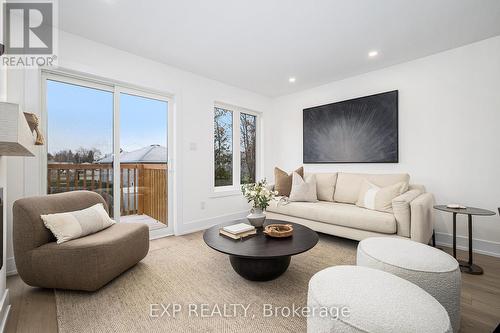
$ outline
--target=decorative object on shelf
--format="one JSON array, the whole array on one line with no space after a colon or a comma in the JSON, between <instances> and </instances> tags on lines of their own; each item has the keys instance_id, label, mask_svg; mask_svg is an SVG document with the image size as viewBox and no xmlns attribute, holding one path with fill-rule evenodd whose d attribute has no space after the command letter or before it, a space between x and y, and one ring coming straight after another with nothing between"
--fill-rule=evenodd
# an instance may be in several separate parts
<instances>
[{"instance_id":1,"label":"decorative object on shelf","mask_svg":"<svg viewBox=\"0 0 500 333\"><path fill-rule=\"evenodd\" d=\"M262 227L266 217L264 211L269 205L269 202L277 195L277 191L271 191L266 187L267 183L265 179L264 179L256 183L242 185L241 189L243 194L249 203L252 203L253 208L251 209L251 213L247 217L250 223L254 226L258 228Z\"/></svg>"},{"instance_id":2,"label":"decorative object on shelf","mask_svg":"<svg viewBox=\"0 0 500 333\"><path fill-rule=\"evenodd\" d=\"M303 163L398 163L398 90L373 95L305 109L303 111Z\"/></svg>"},{"instance_id":3,"label":"decorative object on shelf","mask_svg":"<svg viewBox=\"0 0 500 333\"><path fill-rule=\"evenodd\" d=\"M45 141L44 137L39 128L40 121L39 120L38 116L32 113L30 113L24 112L24 115L32 132L35 131L36 135L35 145L44 145Z\"/></svg>"},{"instance_id":4,"label":"decorative object on shelf","mask_svg":"<svg viewBox=\"0 0 500 333\"><path fill-rule=\"evenodd\" d=\"M33 152L35 140L33 134L19 105L11 103L0 102L0 156L34 156Z\"/></svg>"},{"instance_id":5,"label":"decorative object on shelf","mask_svg":"<svg viewBox=\"0 0 500 333\"><path fill-rule=\"evenodd\" d=\"M284 238L289 237L293 235L293 226L290 224L268 224L264 229L263 233L267 235L268 236L276 238Z\"/></svg>"}]
</instances>

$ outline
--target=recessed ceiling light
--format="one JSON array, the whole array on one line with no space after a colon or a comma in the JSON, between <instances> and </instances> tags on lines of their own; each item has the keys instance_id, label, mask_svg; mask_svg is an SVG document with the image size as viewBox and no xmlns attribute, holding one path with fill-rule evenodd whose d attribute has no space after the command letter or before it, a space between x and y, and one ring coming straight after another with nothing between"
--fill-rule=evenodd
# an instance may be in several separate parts
<instances>
[{"instance_id":1,"label":"recessed ceiling light","mask_svg":"<svg viewBox=\"0 0 500 333\"><path fill-rule=\"evenodd\" d=\"M291 83L293 83L297 80L296 79L295 77L291 77L287 80Z\"/></svg>"},{"instance_id":2,"label":"recessed ceiling light","mask_svg":"<svg viewBox=\"0 0 500 333\"><path fill-rule=\"evenodd\" d=\"M372 52L371 50L368 54L369 57L374 57L378 55L378 51L374 50Z\"/></svg>"}]
</instances>

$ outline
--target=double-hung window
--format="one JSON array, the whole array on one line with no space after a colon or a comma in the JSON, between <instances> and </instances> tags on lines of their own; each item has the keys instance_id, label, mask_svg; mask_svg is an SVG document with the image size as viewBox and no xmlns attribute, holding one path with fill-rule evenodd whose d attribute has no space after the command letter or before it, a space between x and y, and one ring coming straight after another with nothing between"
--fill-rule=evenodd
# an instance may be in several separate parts
<instances>
[{"instance_id":1,"label":"double-hung window","mask_svg":"<svg viewBox=\"0 0 500 333\"><path fill-rule=\"evenodd\" d=\"M214 187L216 191L232 190L239 190L240 184L246 184L255 182L258 176L258 154L259 148L258 131L259 117L258 113L245 109L233 106L217 103L214 107L214 183Z\"/></svg>"}]
</instances>

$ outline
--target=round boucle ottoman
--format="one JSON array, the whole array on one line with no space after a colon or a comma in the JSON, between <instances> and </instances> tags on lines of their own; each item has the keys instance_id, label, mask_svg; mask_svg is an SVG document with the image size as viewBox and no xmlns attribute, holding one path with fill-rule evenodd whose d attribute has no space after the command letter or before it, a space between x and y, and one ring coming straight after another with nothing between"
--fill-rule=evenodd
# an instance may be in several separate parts
<instances>
[{"instance_id":1,"label":"round boucle ottoman","mask_svg":"<svg viewBox=\"0 0 500 333\"><path fill-rule=\"evenodd\" d=\"M460 299L461 277L459 265L456 259L442 251L424 244L401 238L373 237L361 241L358 246L357 253L357 265L378 269L394 274L417 285L434 297L444 306L448 313L454 332L458 332L460 325Z\"/></svg>"},{"instance_id":2,"label":"round boucle ottoman","mask_svg":"<svg viewBox=\"0 0 500 333\"><path fill-rule=\"evenodd\" d=\"M370 333L395 332L399 333L412 332L424 332L428 333L441 332L452 332L451 326L447 312L438 301L416 285L389 273L379 270L358 266L334 266L314 274L309 283L307 333L345 332L366 332Z\"/></svg>"}]
</instances>

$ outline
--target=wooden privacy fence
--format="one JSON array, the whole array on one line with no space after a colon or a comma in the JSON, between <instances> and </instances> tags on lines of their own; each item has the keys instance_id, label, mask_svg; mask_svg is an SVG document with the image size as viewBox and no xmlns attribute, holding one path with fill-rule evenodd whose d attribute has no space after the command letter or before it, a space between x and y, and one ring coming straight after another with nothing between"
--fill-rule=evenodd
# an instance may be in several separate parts
<instances>
[{"instance_id":1,"label":"wooden privacy fence","mask_svg":"<svg viewBox=\"0 0 500 333\"><path fill-rule=\"evenodd\" d=\"M168 193L167 164L163 163L146 164L138 163L136 164L120 164L120 200L121 204L120 211L122 216L138 214L145 214L167 225L168 210L167 212ZM89 190L94 191L102 195L110 208L110 214L113 210L113 168L111 164L95 164L85 163L81 164L65 163L49 163L47 177L48 194L78 190Z\"/></svg>"}]
</instances>

